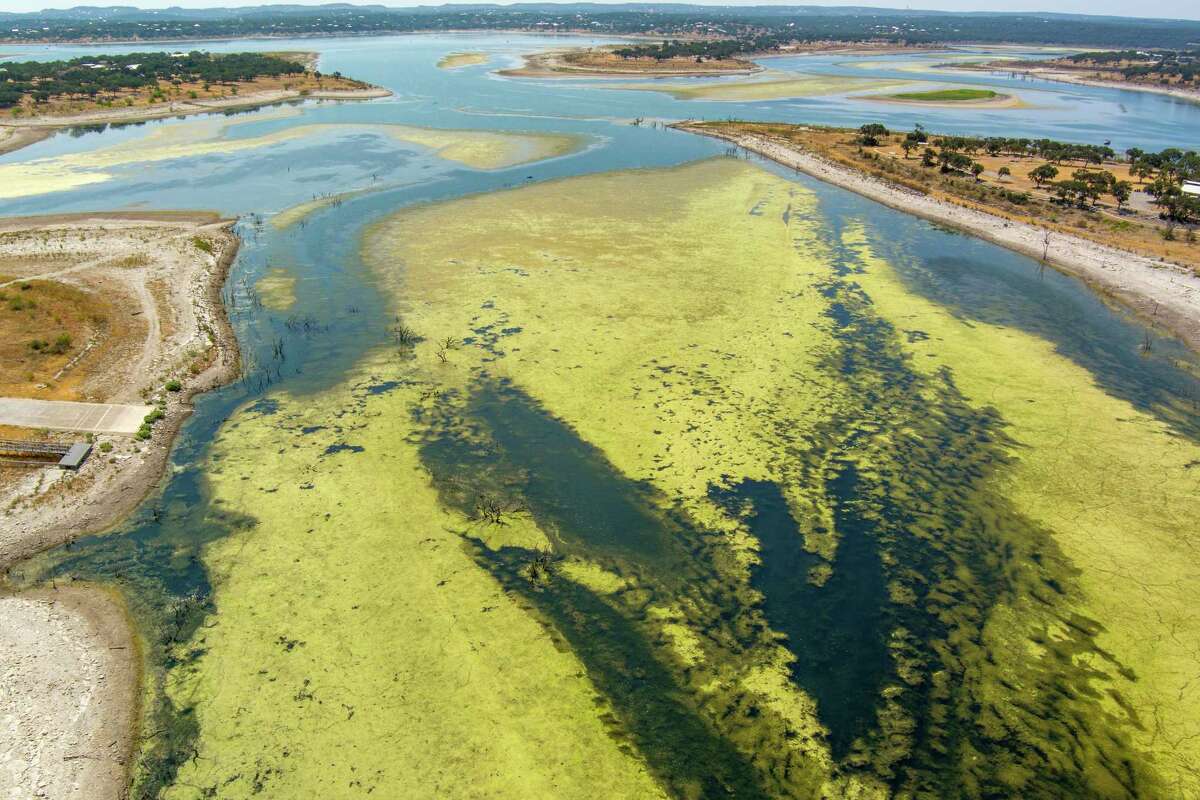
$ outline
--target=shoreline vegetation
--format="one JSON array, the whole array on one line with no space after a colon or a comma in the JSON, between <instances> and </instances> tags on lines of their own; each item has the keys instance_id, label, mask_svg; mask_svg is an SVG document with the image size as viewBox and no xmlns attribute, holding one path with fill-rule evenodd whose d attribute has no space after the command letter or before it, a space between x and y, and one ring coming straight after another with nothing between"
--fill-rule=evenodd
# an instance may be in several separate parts
<instances>
[{"instance_id":1,"label":"shoreline vegetation","mask_svg":"<svg viewBox=\"0 0 1200 800\"><path fill-rule=\"evenodd\" d=\"M611 77L632 76L693 77L728 75L747 75L761 72L763 68L747 60L730 58L703 60L685 56L665 58L643 57L624 57L616 53L614 47L599 48L575 48L540 52L524 55L522 67L498 70L498 74L510 77Z\"/></svg>"},{"instance_id":2,"label":"shoreline vegetation","mask_svg":"<svg viewBox=\"0 0 1200 800\"><path fill-rule=\"evenodd\" d=\"M687 39L683 41L631 46L611 45L593 48L566 48L525 54L522 66L498 70L497 74L512 77L616 77L640 76L661 77L710 77L760 74L768 69L755 60L806 55L887 55L920 52L936 49L935 45L861 41L821 41L799 42L768 49L739 52L734 55L707 55L703 52L711 42L705 39ZM447 63L461 55L456 53L442 59ZM694 46L699 48L698 54L689 52Z\"/></svg>"},{"instance_id":3,"label":"shoreline vegetation","mask_svg":"<svg viewBox=\"0 0 1200 800\"><path fill-rule=\"evenodd\" d=\"M187 53L137 53L119 56L85 56L66 62L5 62L6 69L23 76L21 84L7 86L0 94L0 105L8 117L0 121L0 155L42 140L60 130L94 125L134 123L166 118L263 107L298 100L368 100L391 96L392 91L334 73L328 76L315 69L319 54L310 52L284 52L262 56L255 54L221 54ZM237 69L217 68L223 60L252 56L249 63Z\"/></svg>"},{"instance_id":4,"label":"shoreline vegetation","mask_svg":"<svg viewBox=\"0 0 1200 800\"><path fill-rule=\"evenodd\" d=\"M1052 59L1015 62L1008 60L937 65L944 68L958 68L975 71L1000 72L1058 82L1159 94L1200 103L1200 48L1188 50L1138 50L1083 52Z\"/></svg>"},{"instance_id":5,"label":"shoreline vegetation","mask_svg":"<svg viewBox=\"0 0 1200 800\"><path fill-rule=\"evenodd\" d=\"M878 174L837 158L828 146L817 146L808 132L822 129L786 125L731 122L684 122L673 125L676 129L721 139L773 161L904 212L963 231L1028 256L1085 281L1104 296L1117 299L1138 314L1165 326L1195 350L1200 352L1200 252L1191 268L1137 253L1080 234L1103 235L1094 229L1077 232L977 202L898 182L884 173ZM834 129L843 138L849 131Z\"/></svg>"}]
</instances>

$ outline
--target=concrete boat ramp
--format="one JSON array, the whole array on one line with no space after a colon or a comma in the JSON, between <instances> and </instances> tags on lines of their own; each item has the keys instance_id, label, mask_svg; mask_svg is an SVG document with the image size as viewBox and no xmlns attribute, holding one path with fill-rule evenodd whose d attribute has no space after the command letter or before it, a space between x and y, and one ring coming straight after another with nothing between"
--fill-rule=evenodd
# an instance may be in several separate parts
<instances>
[{"instance_id":1,"label":"concrete boat ramp","mask_svg":"<svg viewBox=\"0 0 1200 800\"><path fill-rule=\"evenodd\" d=\"M104 434L132 434L136 432L148 414L153 410L152 406L41 400L20 398L0 398L0 424L18 427L76 431Z\"/></svg>"}]
</instances>

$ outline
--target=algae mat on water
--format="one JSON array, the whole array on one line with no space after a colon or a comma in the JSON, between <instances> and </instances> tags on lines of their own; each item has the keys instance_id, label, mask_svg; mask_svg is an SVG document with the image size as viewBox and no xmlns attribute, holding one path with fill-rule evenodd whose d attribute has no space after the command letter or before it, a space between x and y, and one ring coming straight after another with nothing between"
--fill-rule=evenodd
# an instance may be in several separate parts
<instances>
[{"instance_id":1,"label":"algae mat on water","mask_svg":"<svg viewBox=\"0 0 1200 800\"><path fill-rule=\"evenodd\" d=\"M671 82L660 79L614 84L600 84L596 88L663 92L682 100L695 100L745 102L832 95L856 91L869 91L908 86L911 81L808 74L771 71L764 75L746 79L711 81Z\"/></svg>"},{"instance_id":2,"label":"algae mat on water","mask_svg":"<svg viewBox=\"0 0 1200 800\"><path fill-rule=\"evenodd\" d=\"M345 386L314 396L277 395L233 417L213 445L208 473L219 510L254 521L205 548L217 613L180 648L167 693L199 731L167 797L536 796L611 797L1159 796L1197 790L1187 769L1192 701L1180 679L1195 631L1174 593L1196 581L1166 554L1186 536L1189 468L1200 450L1104 392L1044 342L1014 329L971 326L905 290L855 225L833 226L809 190L742 162L722 158L675 169L577 178L406 210L369 231L364 254L394 301L396 345L373 353ZM1161 659L1135 651L1154 626L1098 597L1107 558L1134 557L1147 608L1161 598L1179 648ZM1155 477L1115 480L1102 455L1119 446L1165 467L1174 483L1168 511L1147 509ZM1112 503L1146 511L1133 541L1122 516L1077 528L1073 504L1100 481ZM1078 420L1076 407L1132 419L1120 443ZM1077 402L1029 404L1029 391L1049 378ZM1011 346L1027 356L1007 391L1000 352ZM1069 451L1079 454L1075 474L1043 479ZM1069 447L1053 425L1071 424Z\"/></svg>"},{"instance_id":3,"label":"algae mat on water","mask_svg":"<svg viewBox=\"0 0 1200 800\"><path fill-rule=\"evenodd\" d=\"M432 128L391 124L300 124L255 137L224 137L223 132L234 125L257 121L253 117L216 127L207 121L181 123L182 131L171 128L157 128L144 138L95 150L0 164L0 199L32 196L106 182L118 177L117 168L138 164L145 164L206 156L222 156L241 151L263 149L276 145L320 136L375 135L426 148L437 157L476 169L498 169L571 154L585 145L585 137L567 134ZM307 203L301 216L311 209Z\"/></svg>"}]
</instances>

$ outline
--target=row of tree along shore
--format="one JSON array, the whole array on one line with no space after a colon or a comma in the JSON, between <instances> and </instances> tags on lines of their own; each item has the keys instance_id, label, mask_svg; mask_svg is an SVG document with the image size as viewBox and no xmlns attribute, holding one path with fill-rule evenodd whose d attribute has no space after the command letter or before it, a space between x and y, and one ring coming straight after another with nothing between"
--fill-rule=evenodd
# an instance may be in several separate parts
<instances>
[{"instance_id":1,"label":"row of tree along shore","mask_svg":"<svg viewBox=\"0 0 1200 800\"><path fill-rule=\"evenodd\" d=\"M813 155L831 169L888 183L899 196L923 195L942 207L957 206L1042 230L1048 235L1062 234L1144 257L1154 262L1172 262L1200 277L1200 198L1187 192L1184 182L1200 178L1200 155L1173 147L1154 153L1133 149L1119 155L1106 145L1083 145L1043 139L938 135L919 126L909 131L893 131L877 121L850 128L732 120L682 123L678 127L734 141L753 149L799 154L793 160L811 164ZM875 196L869 180L847 177L833 181L849 187L866 186L862 193ZM823 178L825 167L813 166L813 174Z\"/></svg>"}]
</instances>

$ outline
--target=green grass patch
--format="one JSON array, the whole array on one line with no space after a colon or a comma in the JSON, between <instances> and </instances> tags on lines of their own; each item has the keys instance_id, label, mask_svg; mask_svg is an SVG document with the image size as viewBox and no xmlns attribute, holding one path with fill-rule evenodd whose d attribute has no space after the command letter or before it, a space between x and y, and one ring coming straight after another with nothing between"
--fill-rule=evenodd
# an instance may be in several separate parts
<instances>
[{"instance_id":1,"label":"green grass patch","mask_svg":"<svg viewBox=\"0 0 1200 800\"><path fill-rule=\"evenodd\" d=\"M889 96L894 99L924 102L948 102L987 100L999 97L999 93L992 90L974 89L946 89L921 92L900 93Z\"/></svg>"}]
</instances>

